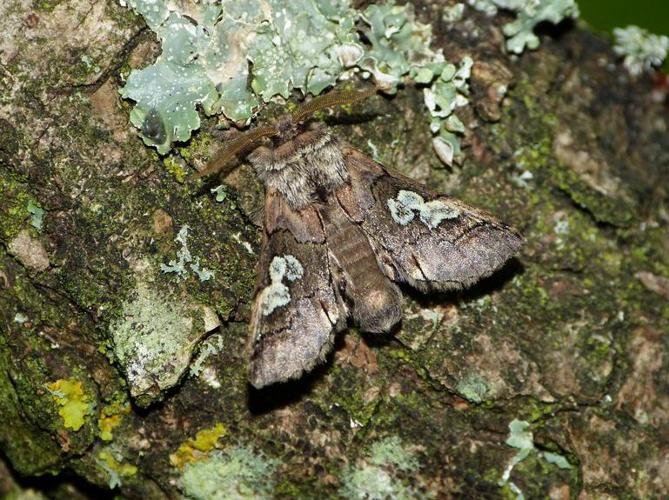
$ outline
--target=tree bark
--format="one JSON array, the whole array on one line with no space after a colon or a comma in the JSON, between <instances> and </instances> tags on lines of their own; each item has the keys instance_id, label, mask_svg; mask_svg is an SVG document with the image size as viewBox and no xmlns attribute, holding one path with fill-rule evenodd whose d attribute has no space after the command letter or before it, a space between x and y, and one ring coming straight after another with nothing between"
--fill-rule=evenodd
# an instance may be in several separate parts
<instances>
[{"instance_id":1,"label":"tree bark","mask_svg":"<svg viewBox=\"0 0 669 500\"><path fill-rule=\"evenodd\" d=\"M335 352L322 367L297 382L256 392L246 385L246 335L261 231L252 223L264 195L247 165L230 177L221 204L208 191L182 183L181 172L200 168L226 137L209 118L194 138L163 159L144 146L128 122L130 105L117 94L129 69L150 63L160 48L140 18L116 2L9 2L0 7L4 35L0 45L0 386L0 494L33 488L46 495L89 497L113 491L127 498L198 497L207 487L233 481L233 490L283 497L320 497L346 493L363 483L390 496L515 497L519 491L527 498L656 498L669 496L669 222L667 184L669 179L668 90L646 75L632 81L612 52L609 42L579 26L565 25L542 35L542 48L513 59L503 52L502 17L490 18L472 11L461 28L435 24L436 45L453 61L469 53L476 62L472 78L472 104L462 115L469 128L463 166L445 170L433 153L420 90L408 87L393 98L373 97L353 112L339 111L329 120L338 136L410 176L489 211L520 229L527 241L521 254L502 271L462 294L424 295L405 289L404 322L396 335L381 339L351 330L339 338ZM215 276L211 280L160 272L160 265L179 258L183 245L174 237L188 225L187 248ZM125 363L119 343L143 327L149 353L141 366ZM419 3L418 15L427 23L441 4ZM511 87L501 104L492 91L500 82ZM236 463L250 475L246 482L230 469ZM479 38L468 36L475 24Z\"/></svg>"}]
</instances>

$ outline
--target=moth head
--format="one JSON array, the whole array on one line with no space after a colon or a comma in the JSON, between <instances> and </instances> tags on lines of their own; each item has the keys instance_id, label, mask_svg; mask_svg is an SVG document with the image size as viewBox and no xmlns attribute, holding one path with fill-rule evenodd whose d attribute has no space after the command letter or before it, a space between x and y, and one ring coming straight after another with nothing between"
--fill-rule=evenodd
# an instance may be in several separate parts
<instances>
[{"instance_id":1,"label":"moth head","mask_svg":"<svg viewBox=\"0 0 669 500\"><path fill-rule=\"evenodd\" d=\"M238 155L250 149L262 139L270 137L280 143L290 140L299 134L304 123L315 113L320 110L354 103L376 94L375 88L363 91L348 91L332 92L316 97L302 105L292 113L284 115L271 125L257 128L244 133L226 144L204 168L193 177L196 179L219 173L225 175L235 168L233 160Z\"/></svg>"}]
</instances>

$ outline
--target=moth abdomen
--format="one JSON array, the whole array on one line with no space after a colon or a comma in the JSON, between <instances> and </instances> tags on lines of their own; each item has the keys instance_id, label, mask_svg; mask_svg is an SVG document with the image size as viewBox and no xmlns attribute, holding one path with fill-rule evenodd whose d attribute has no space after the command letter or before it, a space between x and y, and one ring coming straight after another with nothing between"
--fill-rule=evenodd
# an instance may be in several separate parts
<instances>
[{"instance_id":1,"label":"moth abdomen","mask_svg":"<svg viewBox=\"0 0 669 500\"><path fill-rule=\"evenodd\" d=\"M354 321L357 325L363 331L374 333L385 333L391 331L396 324L401 320L401 299L400 292L394 284L387 282L382 286L372 289L363 289L358 291L355 295L353 311L353 315Z\"/></svg>"},{"instance_id":2,"label":"moth abdomen","mask_svg":"<svg viewBox=\"0 0 669 500\"><path fill-rule=\"evenodd\" d=\"M329 204L321 207L329 250L342 276L345 286L342 292L351 304L351 308L354 321L362 330L375 333L386 332L401 320L401 295L398 289L383 273L368 239L359 226L350 221L336 201L332 199Z\"/></svg>"}]
</instances>

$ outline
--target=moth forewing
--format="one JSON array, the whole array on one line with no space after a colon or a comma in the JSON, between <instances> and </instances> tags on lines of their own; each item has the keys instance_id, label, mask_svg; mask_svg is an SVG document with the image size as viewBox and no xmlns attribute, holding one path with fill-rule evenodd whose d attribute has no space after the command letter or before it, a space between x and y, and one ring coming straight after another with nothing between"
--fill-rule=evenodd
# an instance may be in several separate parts
<instances>
[{"instance_id":1,"label":"moth forewing","mask_svg":"<svg viewBox=\"0 0 669 500\"><path fill-rule=\"evenodd\" d=\"M334 341L334 334L346 324L347 311L340 298L329 269L327 249L318 221L309 216L300 217L301 212L309 213L310 207L297 212L284 203L275 203L275 195L267 196L265 233L260 262L260 272L252 316L250 342L251 359L250 380L252 385L258 388L277 382L298 378L326 357Z\"/></svg>"},{"instance_id":2,"label":"moth forewing","mask_svg":"<svg viewBox=\"0 0 669 500\"><path fill-rule=\"evenodd\" d=\"M361 227L368 237L380 262L393 264L380 266L389 278L397 282L406 283L422 291L463 289L491 274L505 263L519 249L523 238L514 230L483 211L478 210L452 197L434 194L419 184L379 165L355 150L347 149L345 155L348 170L351 174L352 192L358 193L356 200L373 199L375 203L363 202L349 208L349 212L357 212Z\"/></svg>"}]
</instances>

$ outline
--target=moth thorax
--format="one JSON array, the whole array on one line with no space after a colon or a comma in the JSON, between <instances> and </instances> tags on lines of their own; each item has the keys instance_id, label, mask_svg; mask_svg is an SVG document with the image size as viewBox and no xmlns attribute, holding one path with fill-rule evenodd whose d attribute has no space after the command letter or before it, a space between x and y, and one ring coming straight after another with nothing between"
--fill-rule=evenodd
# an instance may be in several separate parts
<instances>
[{"instance_id":1,"label":"moth thorax","mask_svg":"<svg viewBox=\"0 0 669 500\"><path fill-rule=\"evenodd\" d=\"M294 209L302 208L327 194L348 180L348 174L345 167L340 145L323 126L303 132L293 139L285 142L274 148L262 147L255 150L249 157L258 175L268 188L276 189L283 194Z\"/></svg>"}]
</instances>

